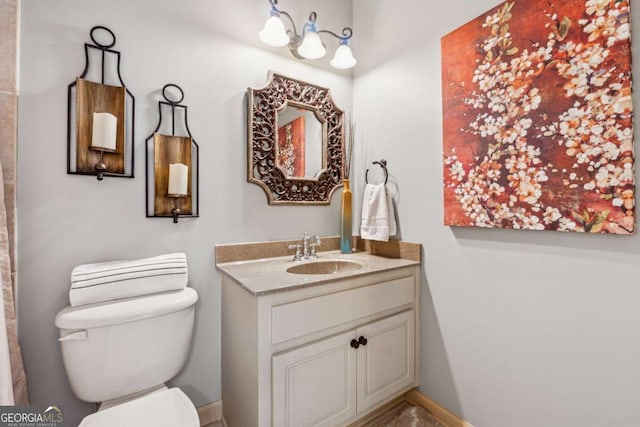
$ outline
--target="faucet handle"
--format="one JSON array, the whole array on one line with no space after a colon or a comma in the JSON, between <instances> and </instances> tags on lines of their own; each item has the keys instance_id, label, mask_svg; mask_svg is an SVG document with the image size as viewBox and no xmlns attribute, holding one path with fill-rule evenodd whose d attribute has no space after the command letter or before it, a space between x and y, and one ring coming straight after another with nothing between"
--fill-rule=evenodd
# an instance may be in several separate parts
<instances>
[{"instance_id":1,"label":"faucet handle","mask_svg":"<svg viewBox=\"0 0 640 427\"><path fill-rule=\"evenodd\" d=\"M288 249L291 250L295 249L295 251L296 251L294 256L293 261L300 261L302 257L301 250L301 245L299 244L293 244L288 246Z\"/></svg>"},{"instance_id":2,"label":"faucet handle","mask_svg":"<svg viewBox=\"0 0 640 427\"><path fill-rule=\"evenodd\" d=\"M319 237L316 235L311 238L312 242L310 244L311 249L310 252L310 258L315 259L317 258L316 247L321 245L321 241Z\"/></svg>"}]
</instances>

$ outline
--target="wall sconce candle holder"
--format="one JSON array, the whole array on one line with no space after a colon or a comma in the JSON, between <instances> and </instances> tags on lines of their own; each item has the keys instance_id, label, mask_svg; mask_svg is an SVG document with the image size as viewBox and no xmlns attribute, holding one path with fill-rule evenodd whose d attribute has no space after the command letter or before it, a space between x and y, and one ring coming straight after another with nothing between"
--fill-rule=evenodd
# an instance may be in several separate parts
<instances>
[{"instance_id":1,"label":"wall sconce candle holder","mask_svg":"<svg viewBox=\"0 0 640 427\"><path fill-rule=\"evenodd\" d=\"M158 101L159 121L154 131L146 140L146 217L171 217L174 223L178 223L178 217L199 217L199 146L192 137L187 122L187 106L182 104L184 93L180 87L174 84L167 84L161 89L165 101ZM163 120L164 112L170 114L170 120ZM182 117L181 123L177 122L176 118Z\"/></svg>"},{"instance_id":2,"label":"wall sconce candle holder","mask_svg":"<svg viewBox=\"0 0 640 427\"><path fill-rule=\"evenodd\" d=\"M339 42L333 58L330 63L332 67L339 69L348 69L354 67L357 63L349 46L349 42L353 35L353 30L349 27L343 28L341 35L327 30L317 30L317 15L315 11L311 12L307 21L304 25L300 34L291 15L285 11L277 8L278 0L269 0L271 7L271 16L266 22L264 28L259 34L259 39L270 46L277 47L287 46L293 56L299 59L320 59L326 54L326 46L319 36L321 34L326 34L336 38ZM291 27L287 30L281 16L287 17Z\"/></svg>"},{"instance_id":3,"label":"wall sconce candle holder","mask_svg":"<svg viewBox=\"0 0 640 427\"><path fill-rule=\"evenodd\" d=\"M90 37L94 44L85 43L85 67L81 75L75 81L68 85L67 161L67 174L94 175L101 181L105 176L134 178L134 152L133 148L135 113L135 99L122 80L120 73L120 52L111 49L117 41L113 32L104 26L94 26L90 32ZM89 66L96 61L100 62L99 68ZM101 43L98 38L109 40Z\"/></svg>"}]
</instances>

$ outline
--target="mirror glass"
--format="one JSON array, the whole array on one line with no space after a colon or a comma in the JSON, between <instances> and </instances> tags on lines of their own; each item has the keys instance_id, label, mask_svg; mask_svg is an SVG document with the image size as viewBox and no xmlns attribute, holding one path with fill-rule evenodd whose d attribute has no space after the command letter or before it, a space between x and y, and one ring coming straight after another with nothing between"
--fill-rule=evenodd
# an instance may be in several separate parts
<instances>
[{"instance_id":1,"label":"mirror glass","mask_svg":"<svg viewBox=\"0 0 640 427\"><path fill-rule=\"evenodd\" d=\"M328 204L335 189L343 184L344 136L344 112L336 106L328 89L272 72L266 86L258 89L249 88L247 93L248 119L248 181L259 185L265 192L269 204Z\"/></svg>"},{"instance_id":2,"label":"mirror glass","mask_svg":"<svg viewBox=\"0 0 640 427\"><path fill-rule=\"evenodd\" d=\"M278 110L277 115L278 132L277 137L277 152L276 157L277 165L284 173L287 178L300 178L313 179L325 168L323 140L324 123L307 107L291 105L287 103L284 108Z\"/></svg>"}]
</instances>

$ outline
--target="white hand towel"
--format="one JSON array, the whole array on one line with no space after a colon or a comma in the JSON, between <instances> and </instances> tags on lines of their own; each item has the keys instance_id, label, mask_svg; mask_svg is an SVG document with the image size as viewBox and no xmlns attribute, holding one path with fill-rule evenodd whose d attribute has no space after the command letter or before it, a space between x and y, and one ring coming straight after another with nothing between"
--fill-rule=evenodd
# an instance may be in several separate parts
<instances>
[{"instance_id":1,"label":"white hand towel","mask_svg":"<svg viewBox=\"0 0 640 427\"><path fill-rule=\"evenodd\" d=\"M387 199L388 214L389 222L389 237L397 235L397 226L395 216L395 211L391 195L385 185L385 191Z\"/></svg>"},{"instance_id":2,"label":"white hand towel","mask_svg":"<svg viewBox=\"0 0 640 427\"><path fill-rule=\"evenodd\" d=\"M71 274L71 286L69 297L72 306L76 306L118 299L182 289L187 285L188 277L186 254L182 253L173 253L149 258L127 261L117 261L80 265L75 267Z\"/></svg>"},{"instance_id":3,"label":"white hand towel","mask_svg":"<svg viewBox=\"0 0 640 427\"><path fill-rule=\"evenodd\" d=\"M396 234L396 225L393 204L386 190L385 184L367 184L364 190L360 234L363 239L383 241L388 241L389 236Z\"/></svg>"}]
</instances>

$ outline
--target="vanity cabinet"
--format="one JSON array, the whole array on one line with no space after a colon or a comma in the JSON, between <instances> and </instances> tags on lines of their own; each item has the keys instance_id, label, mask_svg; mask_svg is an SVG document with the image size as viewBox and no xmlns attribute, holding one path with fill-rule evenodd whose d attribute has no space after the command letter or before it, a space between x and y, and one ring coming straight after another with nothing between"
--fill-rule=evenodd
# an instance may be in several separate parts
<instances>
[{"instance_id":1,"label":"vanity cabinet","mask_svg":"<svg viewBox=\"0 0 640 427\"><path fill-rule=\"evenodd\" d=\"M262 427L340 426L349 424L417 385L419 373L417 352L419 316L419 267L414 265L391 270L273 292L253 293L228 275L222 275L222 387L223 415L229 427L257 426Z\"/></svg>"},{"instance_id":2,"label":"vanity cabinet","mask_svg":"<svg viewBox=\"0 0 640 427\"><path fill-rule=\"evenodd\" d=\"M357 329L277 355L273 355L273 426L337 426L372 407L386 398L413 385L415 380L414 321L415 311L411 310L363 326Z\"/></svg>"}]
</instances>

